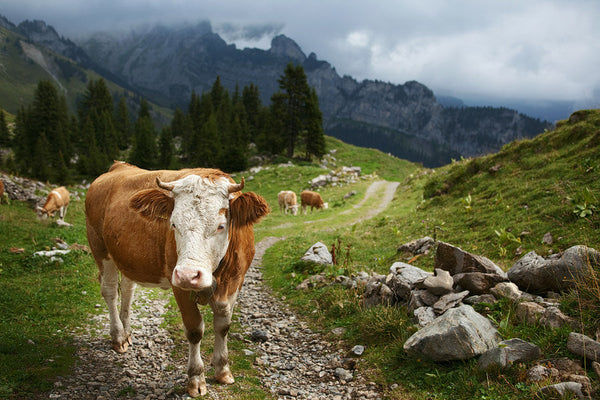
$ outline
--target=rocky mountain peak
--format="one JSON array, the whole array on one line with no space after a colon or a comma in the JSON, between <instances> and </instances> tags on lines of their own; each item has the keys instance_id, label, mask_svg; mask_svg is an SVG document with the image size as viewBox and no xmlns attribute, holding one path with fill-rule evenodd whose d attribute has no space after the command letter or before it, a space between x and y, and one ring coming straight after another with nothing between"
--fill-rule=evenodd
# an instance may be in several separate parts
<instances>
[{"instance_id":1,"label":"rocky mountain peak","mask_svg":"<svg viewBox=\"0 0 600 400\"><path fill-rule=\"evenodd\" d=\"M284 35L278 35L273 38L271 43L271 47L269 51L273 54L282 57L289 58L302 63L306 60L306 56L296 42L289 38Z\"/></svg>"}]
</instances>

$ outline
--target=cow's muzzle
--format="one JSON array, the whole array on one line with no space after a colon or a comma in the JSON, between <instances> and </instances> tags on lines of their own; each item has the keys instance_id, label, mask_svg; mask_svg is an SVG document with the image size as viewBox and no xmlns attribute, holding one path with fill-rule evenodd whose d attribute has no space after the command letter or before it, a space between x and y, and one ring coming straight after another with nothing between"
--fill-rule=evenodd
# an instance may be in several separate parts
<instances>
[{"instance_id":1,"label":"cow's muzzle","mask_svg":"<svg viewBox=\"0 0 600 400\"><path fill-rule=\"evenodd\" d=\"M173 271L172 280L172 284L177 287L184 289L197 291L201 291L212 288L213 282L211 271L203 268L187 266L176 266Z\"/></svg>"}]
</instances>

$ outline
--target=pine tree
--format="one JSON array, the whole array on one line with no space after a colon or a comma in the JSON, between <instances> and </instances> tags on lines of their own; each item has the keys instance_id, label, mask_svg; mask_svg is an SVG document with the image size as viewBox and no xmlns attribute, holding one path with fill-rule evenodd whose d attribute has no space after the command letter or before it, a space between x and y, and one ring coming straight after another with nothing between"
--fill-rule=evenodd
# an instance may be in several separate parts
<instances>
[{"instance_id":1,"label":"pine tree","mask_svg":"<svg viewBox=\"0 0 600 400\"><path fill-rule=\"evenodd\" d=\"M133 164L141 168L152 169L156 167L158 154L154 124L150 116L149 107L147 102L144 98L140 105L139 115L134 128L134 141L129 161Z\"/></svg>"},{"instance_id":2,"label":"pine tree","mask_svg":"<svg viewBox=\"0 0 600 400\"><path fill-rule=\"evenodd\" d=\"M310 96L310 88L308 84L306 75L301 65L295 66L290 62L286 68L283 75L278 79L279 87L283 91L284 107L283 111L285 116L284 128L283 132L286 144L288 158L293 157L296 144L298 137L304 129L305 121L304 122L306 104Z\"/></svg>"},{"instance_id":3,"label":"pine tree","mask_svg":"<svg viewBox=\"0 0 600 400\"><path fill-rule=\"evenodd\" d=\"M325 139L322 124L322 114L319 107L318 97L314 88L311 88L310 96L306 105L306 118L304 134L305 152L305 158L309 161L312 155L320 159L325 153Z\"/></svg>"},{"instance_id":4,"label":"pine tree","mask_svg":"<svg viewBox=\"0 0 600 400\"><path fill-rule=\"evenodd\" d=\"M161 131L159 142L159 159L158 168L165 169L169 169L176 168L174 164L174 149L173 142L172 131L170 127L164 127Z\"/></svg>"},{"instance_id":5,"label":"pine tree","mask_svg":"<svg viewBox=\"0 0 600 400\"><path fill-rule=\"evenodd\" d=\"M131 143L132 130L132 126L126 101L125 97L121 97L115 111L114 122L114 127L117 133L117 137L120 138L119 144L119 148L123 150L127 149Z\"/></svg>"},{"instance_id":6,"label":"pine tree","mask_svg":"<svg viewBox=\"0 0 600 400\"><path fill-rule=\"evenodd\" d=\"M6 147L10 145L11 143L10 137L10 133L6 122L5 115L4 111L0 108L0 147Z\"/></svg>"}]
</instances>

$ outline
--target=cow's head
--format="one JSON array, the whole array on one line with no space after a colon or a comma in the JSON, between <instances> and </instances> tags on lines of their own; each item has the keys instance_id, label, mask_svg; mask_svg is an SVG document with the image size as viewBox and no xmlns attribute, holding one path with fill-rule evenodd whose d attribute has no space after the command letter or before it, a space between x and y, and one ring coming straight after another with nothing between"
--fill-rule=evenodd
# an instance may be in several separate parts
<instances>
[{"instance_id":1,"label":"cow's head","mask_svg":"<svg viewBox=\"0 0 600 400\"><path fill-rule=\"evenodd\" d=\"M136 193L130 200L130 206L146 217L168 219L175 238L178 258L171 277L172 285L183 289L199 291L211 288L213 283L212 274L217 268L227 249L229 241L228 234L230 213L229 208L229 200L230 194L241 190L244 185L244 180L239 184L232 183L226 178L207 179L197 175L190 175L184 178L170 182L163 182L157 177L157 185L164 190L148 189Z\"/></svg>"},{"instance_id":2,"label":"cow's head","mask_svg":"<svg viewBox=\"0 0 600 400\"><path fill-rule=\"evenodd\" d=\"M36 206L36 210L37 218L40 219L47 219L49 216L52 217L54 216L54 212L49 212L46 208L38 206Z\"/></svg>"}]
</instances>

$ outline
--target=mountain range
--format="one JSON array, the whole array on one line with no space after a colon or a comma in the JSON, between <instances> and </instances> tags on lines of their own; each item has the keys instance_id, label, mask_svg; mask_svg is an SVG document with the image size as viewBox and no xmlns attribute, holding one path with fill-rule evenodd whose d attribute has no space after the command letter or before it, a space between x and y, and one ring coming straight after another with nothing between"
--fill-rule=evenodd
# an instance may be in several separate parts
<instances>
[{"instance_id":1,"label":"mountain range","mask_svg":"<svg viewBox=\"0 0 600 400\"><path fill-rule=\"evenodd\" d=\"M156 104L171 109L179 108L186 110L192 91L199 93L210 90L217 76L225 87L232 91L252 83L258 87L264 104L269 104L271 95L279 90L277 79L282 75L286 65L291 62L303 66L309 83L317 92L323 117L325 133L355 145L376 148L402 158L432 167L443 165L454 159L479 155L499 150L503 145L516 139L532 137L550 128L551 124L504 107L468 107L446 98L438 100L431 90L419 82L410 81L400 85L374 80L359 81L349 76L340 76L331 64L311 53L307 56L297 43L283 35L274 37L268 50L246 48L241 50L226 42L217 34L213 32L209 23L201 23L177 28L157 26L120 35L101 33L74 42L61 36L50 26L41 21L24 21L17 26L0 16L0 27L21 35L21 47L32 45L49 50L71 61L81 68L93 71L113 83L142 96Z\"/></svg>"}]
</instances>

